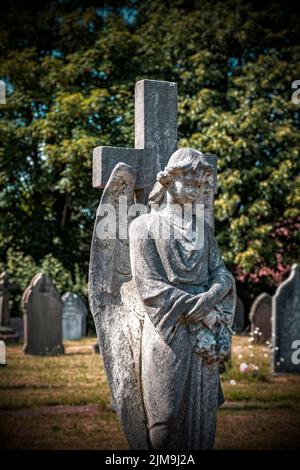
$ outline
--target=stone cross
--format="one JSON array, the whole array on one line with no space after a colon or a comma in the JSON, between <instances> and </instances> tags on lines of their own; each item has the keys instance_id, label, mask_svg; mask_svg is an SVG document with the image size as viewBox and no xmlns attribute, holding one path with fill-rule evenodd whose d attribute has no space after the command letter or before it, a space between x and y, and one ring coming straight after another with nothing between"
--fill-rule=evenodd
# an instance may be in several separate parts
<instances>
[{"instance_id":1,"label":"stone cross","mask_svg":"<svg viewBox=\"0 0 300 470\"><path fill-rule=\"evenodd\" d=\"M177 149L177 83L151 80L141 80L136 83L135 90L135 148L123 148L102 146L94 149L93 158L93 187L98 188L104 188L114 167L120 162L130 165L136 171L136 196L137 202L145 203L156 180L157 173L164 169L171 155ZM216 156L206 154L207 161L214 167L215 176L214 187L212 193L212 199L216 185Z\"/></svg>"},{"instance_id":2,"label":"stone cross","mask_svg":"<svg viewBox=\"0 0 300 470\"><path fill-rule=\"evenodd\" d=\"M177 144L177 87L176 83L148 80L141 80L136 83L135 90L135 148L100 147L94 148L93 161L93 187L104 188L113 169L117 163L122 162L131 166L137 172L136 187L141 202L145 201L153 185L157 173L165 167L169 157L176 150Z\"/></svg>"}]
</instances>

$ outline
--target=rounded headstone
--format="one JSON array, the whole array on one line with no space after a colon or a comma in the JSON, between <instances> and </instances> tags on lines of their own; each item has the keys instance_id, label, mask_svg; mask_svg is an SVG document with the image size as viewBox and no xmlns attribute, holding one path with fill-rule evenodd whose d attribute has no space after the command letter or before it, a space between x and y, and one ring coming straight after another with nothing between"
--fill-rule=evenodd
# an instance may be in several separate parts
<instances>
[{"instance_id":1,"label":"rounded headstone","mask_svg":"<svg viewBox=\"0 0 300 470\"><path fill-rule=\"evenodd\" d=\"M59 293L54 286L50 278L43 273L38 273L32 280L27 288L24 292L22 299L22 303L24 311L24 351L27 354L40 355L54 355L61 354L65 351L62 342L62 301Z\"/></svg>"},{"instance_id":2,"label":"rounded headstone","mask_svg":"<svg viewBox=\"0 0 300 470\"><path fill-rule=\"evenodd\" d=\"M289 277L278 288L273 298L272 311L273 309L273 316L272 320L273 324L272 344L273 348L273 368L274 372L292 372L300 373L300 362L299 358L300 340L300 267L294 263Z\"/></svg>"},{"instance_id":3,"label":"rounded headstone","mask_svg":"<svg viewBox=\"0 0 300 470\"><path fill-rule=\"evenodd\" d=\"M249 317L251 324L251 332L253 333L254 337L257 342L265 342L271 338L272 327L271 323L272 311L272 297L267 293L262 293L255 299L251 307Z\"/></svg>"},{"instance_id":4,"label":"rounded headstone","mask_svg":"<svg viewBox=\"0 0 300 470\"><path fill-rule=\"evenodd\" d=\"M79 295L71 292L67 292L62 296L63 304L63 338L69 340L78 340L85 336L86 332L86 323L87 309L85 304Z\"/></svg>"}]
</instances>

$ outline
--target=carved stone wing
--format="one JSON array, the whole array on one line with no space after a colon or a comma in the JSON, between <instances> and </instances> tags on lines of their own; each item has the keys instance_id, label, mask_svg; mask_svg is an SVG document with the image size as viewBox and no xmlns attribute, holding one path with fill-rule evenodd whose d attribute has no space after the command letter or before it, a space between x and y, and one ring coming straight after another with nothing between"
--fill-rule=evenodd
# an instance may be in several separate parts
<instances>
[{"instance_id":1,"label":"carved stone wing","mask_svg":"<svg viewBox=\"0 0 300 470\"><path fill-rule=\"evenodd\" d=\"M94 318L99 344L109 382L114 407L119 417L130 448L135 449L148 449L147 437L140 381L140 345L142 326L142 320L136 316L123 304L121 296L121 288L124 283L130 281L131 275L128 238L121 239L118 227L120 222L126 222L127 213L121 212L119 208L120 196L127 196L128 208L134 201L135 173L131 167L123 163L119 163L115 167L103 192L96 218L91 248L89 275L89 297L91 310ZM109 211L115 209L116 219L117 235L115 239L108 237L103 239L101 228L105 222L105 216L109 225L115 221L107 219L105 210ZM108 231L115 227L108 226Z\"/></svg>"}]
</instances>

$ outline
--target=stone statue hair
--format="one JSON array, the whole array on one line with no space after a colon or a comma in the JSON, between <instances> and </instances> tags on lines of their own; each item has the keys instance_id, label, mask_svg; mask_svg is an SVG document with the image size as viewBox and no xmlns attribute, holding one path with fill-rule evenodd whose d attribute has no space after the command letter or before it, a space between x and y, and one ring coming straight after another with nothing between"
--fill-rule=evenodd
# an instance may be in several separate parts
<instances>
[{"instance_id":1,"label":"stone statue hair","mask_svg":"<svg viewBox=\"0 0 300 470\"><path fill-rule=\"evenodd\" d=\"M175 176L183 175L192 169L195 173L200 170L209 176L212 176L213 172L212 166L206 162L202 153L190 148L180 148L172 154L167 165L164 170L159 172L157 176L157 181L150 192L149 199L149 206L166 202L166 192L169 184Z\"/></svg>"}]
</instances>

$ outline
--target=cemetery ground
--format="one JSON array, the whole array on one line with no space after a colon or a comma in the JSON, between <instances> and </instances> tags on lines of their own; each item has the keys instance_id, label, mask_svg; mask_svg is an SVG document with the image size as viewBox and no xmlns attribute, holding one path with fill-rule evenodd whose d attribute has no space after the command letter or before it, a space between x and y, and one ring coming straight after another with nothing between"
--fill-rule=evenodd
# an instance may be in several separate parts
<instances>
[{"instance_id":1,"label":"cemetery ground","mask_svg":"<svg viewBox=\"0 0 300 470\"><path fill-rule=\"evenodd\" d=\"M86 338L81 341L65 341L66 355L57 357L42 357L23 355L21 345L8 345L7 350L7 366L0 369L0 447L8 449L126 449L126 442L120 428L116 414L112 411L108 386L100 355L93 353L90 346L96 342L95 338ZM221 376L226 401L219 411L215 449L291 449L300 448L300 376L289 374L273 376L270 372L270 363L271 351L268 345L257 345L252 343L250 336L234 336L233 342L232 367ZM240 371L240 363L253 364L244 372Z\"/></svg>"}]
</instances>

